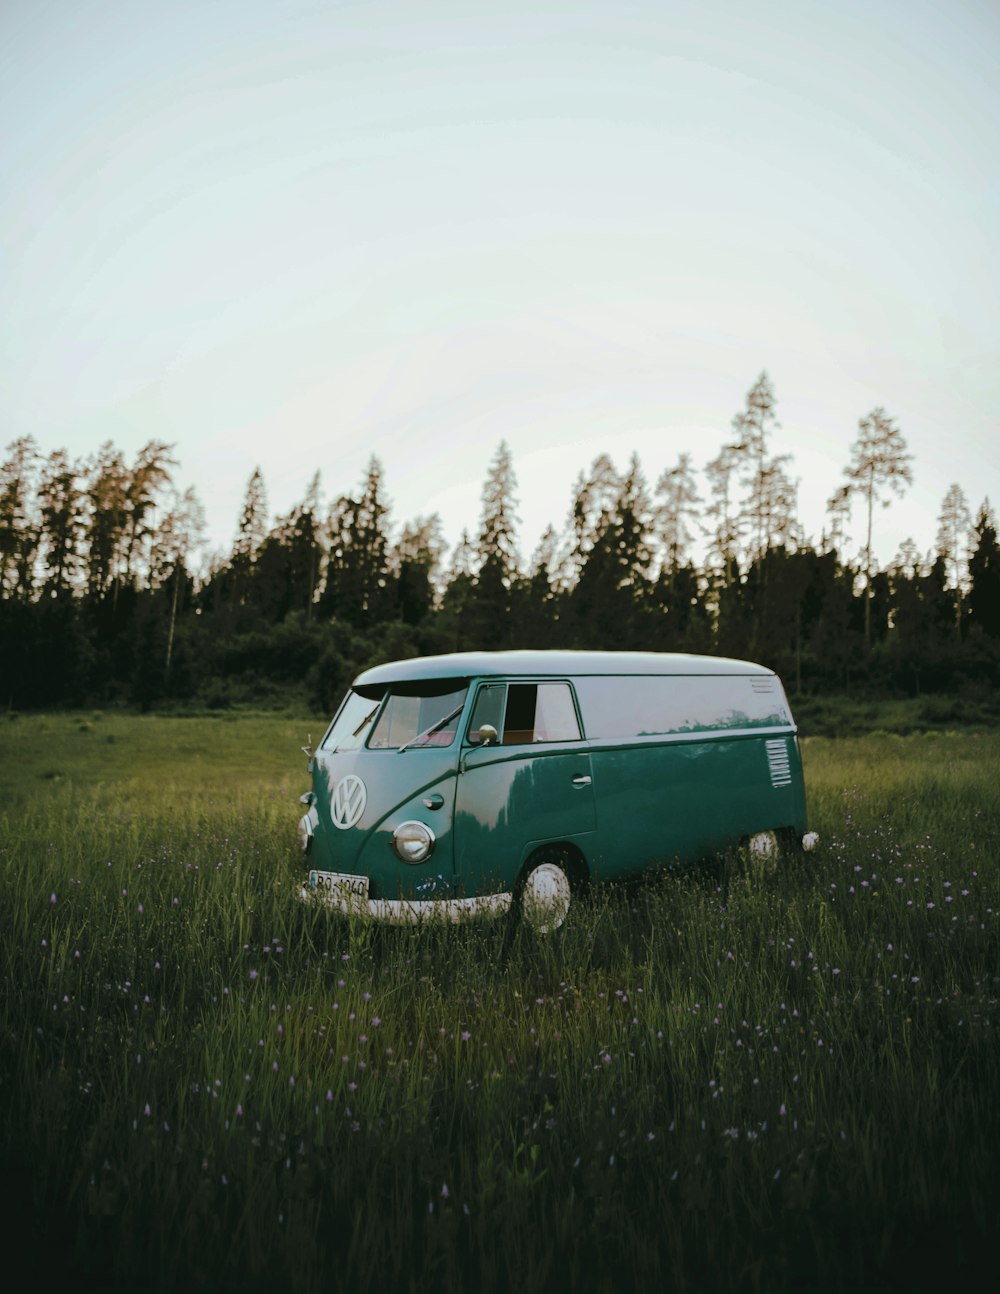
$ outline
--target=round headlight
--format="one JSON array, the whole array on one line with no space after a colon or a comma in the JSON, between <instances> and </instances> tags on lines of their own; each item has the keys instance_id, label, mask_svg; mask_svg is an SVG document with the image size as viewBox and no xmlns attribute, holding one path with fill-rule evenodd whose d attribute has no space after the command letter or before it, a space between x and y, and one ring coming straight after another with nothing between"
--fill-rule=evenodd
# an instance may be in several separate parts
<instances>
[{"instance_id":1,"label":"round headlight","mask_svg":"<svg viewBox=\"0 0 1000 1294\"><path fill-rule=\"evenodd\" d=\"M423 823L415 820L410 820L399 825L393 832L393 846L401 860L408 863L420 863L429 857L435 844L435 837L430 828Z\"/></svg>"}]
</instances>

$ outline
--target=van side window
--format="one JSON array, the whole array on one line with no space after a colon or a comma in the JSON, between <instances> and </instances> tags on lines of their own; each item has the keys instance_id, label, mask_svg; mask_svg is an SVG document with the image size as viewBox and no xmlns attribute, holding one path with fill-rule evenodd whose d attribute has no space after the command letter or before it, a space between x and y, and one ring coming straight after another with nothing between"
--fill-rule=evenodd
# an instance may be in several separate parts
<instances>
[{"instance_id":1,"label":"van side window","mask_svg":"<svg viewBox=\"0 0 1000 1294\"><path fill-rule=\"evenodd\" d=\"M533 741L538 742L547 742L579 740L581 735L570 686L565 683L538 684L535 712Z\"/></svg>"},{"instance_id":2,"label":"van side window","mask_svg":"<svg viewBox=\"0 0 1000 1294\"><path fill-rule=\"evenodd\" d=\"M576 683L589 737L595 739L663 736L706 731L736 730L789 725L790 719L780 684L774 676L584 676Z\"/></svg>"},{"instance_id":3,"label":"van side window","mask_svg":"<svg viewBox=\"0 0 1000 1294\"><path fill-rule=\"evenodd\" d=\"M480 686L470 722L469 741L480 741L479 732L482 725L489 724L501 734L500 740L502 745L517 745L580 740L581 734L570 686L564 682L535 684L492 684Z\"/></svg>"},{"instance_id":4,"label":"van side window","mask_svg":"<svg viewBox=\"0 0 1000 1294\"><path fill-rule=\"evenodd\" d=\"M472 712L468 734L468 740L475 743L481 742L480 728L487 723L501 733L503 726L503 712L507 685L501 684L480 685Z\"/></svg>"}]
</instances>

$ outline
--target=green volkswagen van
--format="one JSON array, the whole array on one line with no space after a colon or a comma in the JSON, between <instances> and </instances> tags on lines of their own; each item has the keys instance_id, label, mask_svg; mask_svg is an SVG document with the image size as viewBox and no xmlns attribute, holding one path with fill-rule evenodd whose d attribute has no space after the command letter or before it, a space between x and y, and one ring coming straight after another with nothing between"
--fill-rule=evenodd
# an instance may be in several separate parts
<instances>
[{"instance_id":1,"label":"green volkswagen van","mask_svg":"<svg viewBox=\"0 0 1000 1294\"><path fill-rule=\"evenodd\" d=\"M384 663L359 675L315 752L306 749L313 782L298 829L309 872L301 895L341 912L392 923L504 915L513 907L542 933L561 926L579 887L744 844L762 855L816 844L806 827L805 793L796 730L781 683L773 672L755 664L713 657L627 652L514 651L461 653Z\"/></svg>"}]
</instances>

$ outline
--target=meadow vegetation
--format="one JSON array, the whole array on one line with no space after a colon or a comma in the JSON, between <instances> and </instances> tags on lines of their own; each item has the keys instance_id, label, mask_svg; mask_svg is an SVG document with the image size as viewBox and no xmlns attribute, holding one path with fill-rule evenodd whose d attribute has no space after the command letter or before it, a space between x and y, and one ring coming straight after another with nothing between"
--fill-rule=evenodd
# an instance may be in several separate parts
<instances>
[{"instance_id":1,"label":"meadow vegetation","mask_svg":"<svg viewBox=\"0 0 1000 1294\"><path fill-rule=\"evenodd\" d=\"M143 717L95 713L0 720L0 1128L11 1244L37 1280L112 1291L397 1290L917 1290L992 1267L1000 1198L1000 797L1000 737L988 730L806 739L804 751L811 823L825 841L818 853L776 863L734 854L693 869L666 869L639 885L597 891L574 909L565 937L544 941L497 926L412 930L374 929L334 919L294 900L303 871L293 832L306 779L299 745L323 723L305 716Z\"/></svg>"}]
</instances>

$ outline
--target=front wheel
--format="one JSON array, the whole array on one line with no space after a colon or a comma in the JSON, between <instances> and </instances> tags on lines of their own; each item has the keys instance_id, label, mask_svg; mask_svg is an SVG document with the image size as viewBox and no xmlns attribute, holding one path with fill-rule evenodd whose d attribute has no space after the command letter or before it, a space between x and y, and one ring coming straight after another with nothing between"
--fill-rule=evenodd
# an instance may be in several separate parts
<instances>
[{"instance_id":1,"label":"front wheel","mask_svg":"<svg viewBox=\"0 0 1000 1294\"><path fill-rule=\"evenodd\" d=\"M555 932L564 924L572 902L572 888L569 875L564 864L565 860L555 855L543 855L530 865L525 875L520 894L520 913L527 925L538 934L546 935Z\"/></svg>"}]
</instances>

